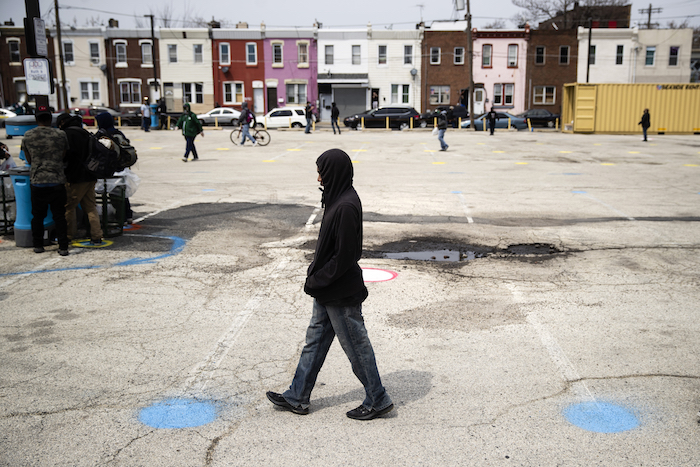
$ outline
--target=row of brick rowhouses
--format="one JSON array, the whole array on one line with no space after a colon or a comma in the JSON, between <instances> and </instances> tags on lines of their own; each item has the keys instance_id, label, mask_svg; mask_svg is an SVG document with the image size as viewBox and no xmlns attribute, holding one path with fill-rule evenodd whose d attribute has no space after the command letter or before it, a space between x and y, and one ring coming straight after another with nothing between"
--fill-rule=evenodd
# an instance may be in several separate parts
<instances>
[{"instance_id":1,"label":"row of brick rowhouses","mask_svg":"<svg viewBox=\"0 0 700 467\"><path fill-rule=\"evenodd\" d=\"M210 28L158 28L152 38L150 29L122 29L118 27L80 28L61 30L65 81L58 66L54 66L58 87L65 85L70 108L103 105L130 111L139 107L146 96L153 101L163 97L170 112L181 112L183 102L190 102L195 112L204 112L216 106L239 108L244 101L259 115L275 107L315 102L323 120L329 119L331 102L337 102L342 116L374 107L404 104L425 112L441 105L467 105L469 59L465 21L440 21L407 30L373 30L372 25L359 29L297 28L238 27L234 29ZM514 30L473 30L473 68L475 113L483 113L492 107L517 113L532 107L560 112L563 84L577 82L637 82L682 83L690 81L691 29L593 28L590 47L591 65L580 51L588 49L588 29L532 29L528 27ZM6 106L26 100L21 59L26 57L23 29L10 25L0 26L1 105ZM59 91L52 96L54 108L66 108ZM50 45L58 52L57 36L52 31ZM57 52L49 51L55 65L59 63Z\"/></svg>"}]
</instances>

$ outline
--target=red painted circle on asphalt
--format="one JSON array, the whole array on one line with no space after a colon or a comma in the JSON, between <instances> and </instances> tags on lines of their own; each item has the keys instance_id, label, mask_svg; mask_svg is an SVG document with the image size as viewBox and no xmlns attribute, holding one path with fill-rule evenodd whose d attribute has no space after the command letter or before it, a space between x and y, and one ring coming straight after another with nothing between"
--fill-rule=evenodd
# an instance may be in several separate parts
<instances>
[{"instance_id":1,"label":"red painted circle on asphalt","mask_svg":"<svg viewBox=\"0 0 700 467\"><path fill-rule=\"evenodd\" d=\"M395 279L398 275L395 271L373 268L362 268L364 282L382 282L391 280Z\"/></svg>"},{"instance_id":2,"label":"red painted circle on asphalt","mask_svg":"<svg viewBox=\"0 0 700 467\"><path fill-rule=\"evenodd\" d=\"M142 226L138 224L131 224L127 227L125 227L124 226L123 231L131 231L138 230L142 228Z\"/></svg>"}]
</instances>

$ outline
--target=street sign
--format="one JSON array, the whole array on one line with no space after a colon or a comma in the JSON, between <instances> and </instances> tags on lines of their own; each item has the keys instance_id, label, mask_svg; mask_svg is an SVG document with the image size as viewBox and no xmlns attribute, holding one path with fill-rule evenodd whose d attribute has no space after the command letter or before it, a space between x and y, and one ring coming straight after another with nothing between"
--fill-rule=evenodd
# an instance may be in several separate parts
<instances>
[{"instance_id":1,"label":"street sign","mask_svg":"<svg viewBox=\"0 0 700 467\"><path fill-rule=\"evenodd\" d=\"M35 38L36 54L42 57L48 57L48 51L46 33L45 22L43 19L36 17L33 18L34 26L34 34Z\"/></svg>"},{"instance_id":2,"label":"street sign","mask_svg":"<svg viewBox=\"0 0 700 467\"><path fill-rule=\"evenodd\" d=\"M26 84L26 90L28 95L48 95L52 93L50 72L48 59L43 58L27 58L23 60L24 65Z\"/></svg>"}]
</instances>

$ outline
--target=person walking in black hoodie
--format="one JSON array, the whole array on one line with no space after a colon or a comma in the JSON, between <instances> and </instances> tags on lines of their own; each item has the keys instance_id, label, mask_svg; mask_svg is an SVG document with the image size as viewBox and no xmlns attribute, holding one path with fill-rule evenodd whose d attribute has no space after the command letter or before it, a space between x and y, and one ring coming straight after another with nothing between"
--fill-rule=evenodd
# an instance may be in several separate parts
<instances>
[{"instance_id":1,"label":"person walking in black hoodie","mask_svg":"<svg viewBox=\"0 0 700 467\"><path fill-rule=\"evenodd\" d=\"M339 110L335 102L332 103L331 116L331 124L334 134L336 133L336 127L338 131L338 134L342 134L340 128L338 124L339 112Z\"/></svg>"},{"instance_id":2,"label":"person walking in black hoodie","mask_svg":"<svg viewBox=\"0 0 700 467\"><path fill-rule=\"evenodd\" d=\"M644 109L644 111L640 121L638 124L642 126L643 132L643 141L647 142L647 133L648 129L650 126L650 116L649 111L648 109Z\"/></svg>"},{"instance_id":3,"label":"person walking in black hoodie","mask_svg":"<svg viewBox=\"0 0 700 467\"><path fill-rule=\"evenodd\" d=\"M77 232L76 209L79 203L82 209L87 215L90 227L91 245L101 245L103 233L97 209L95 192L96 176L86 168L85 163L90 154L90 133L83 128L81 116L63 113L57 117L57 126L66 133L69 146L66 156L67 166L65 170L67 199L65 216L67 223L68 240L74 240Z\"/></svg>"},{"instance_id":4,"label":"person walking in black hoodie","mask_svg":"<svg viewBox=\"0 0 700 467\"><path fill-rule=\"evenodd\" d=\"M325 208L313 261L308 269L304 291L314 298L312 317L306 335L306 341L290 388L282 394L269 391L266 396L274 404L297 414L309 414L310 396L321 368L335 336L349 359L354 373L365 388L365 398L361 405L345 414L350 418L361 420L370 420L387 413L393 409L393 402L382 385L375 359L375 355L364 324L361 305L368 295L358 262L362 249L362 206L358 195L352 185L353 169L350 157L340 149L332 149L323 153L316 161L319 175L318 180L323 187L322 202Z\"/></svg>"}]
</instances>

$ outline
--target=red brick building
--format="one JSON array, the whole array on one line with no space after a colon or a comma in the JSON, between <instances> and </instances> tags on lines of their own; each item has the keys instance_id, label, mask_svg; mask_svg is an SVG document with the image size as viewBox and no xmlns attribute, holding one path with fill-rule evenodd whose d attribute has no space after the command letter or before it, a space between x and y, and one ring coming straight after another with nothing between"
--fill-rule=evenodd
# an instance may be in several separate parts
<instances>
[{"instance_id":1,"label":"red brick building","mask_svg":"<svg viewBox=\"0 0 700 467\"><path fill-rule=\"evenodd\" d=\"M563 83L575 83L577 79L577 67L578 45L576 30L550 30L531 30L528 47L526 71L527 94L525 107L529 109L540 108L548 110L554 113L561 113L561 109L563 93Z\"/></svg>"}]
</instances>

